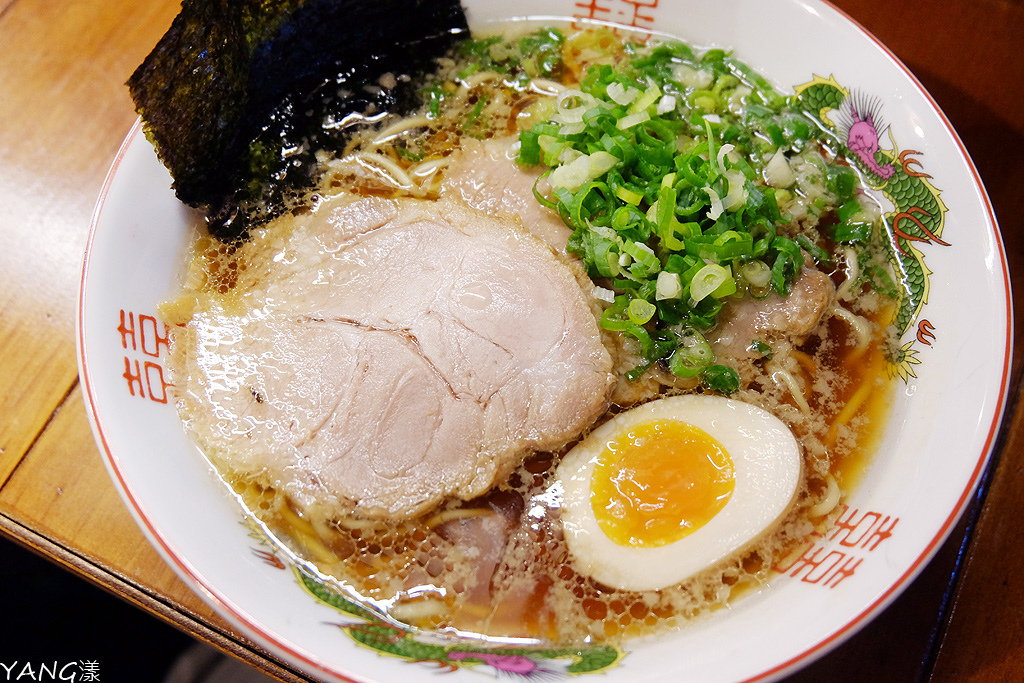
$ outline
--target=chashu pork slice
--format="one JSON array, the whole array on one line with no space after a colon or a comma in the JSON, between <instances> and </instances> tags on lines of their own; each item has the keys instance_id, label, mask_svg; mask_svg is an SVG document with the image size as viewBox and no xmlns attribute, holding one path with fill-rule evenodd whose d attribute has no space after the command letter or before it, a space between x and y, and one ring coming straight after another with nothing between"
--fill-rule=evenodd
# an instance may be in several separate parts
<instances>
[{"instance_id":1,"label":"chashu pork slice","mask_svg":"<svg viewBox=\"0 0 1024 683\"><path fill-rule=\"evenodd\" d=\"M745 297L729 301L723 308L719 316L724 322L707 337L717 358L736 360L760 357L750 348L753 341L764 338L769 340L779 337L798 339L810 333L819 323L833 300L835 288L829 276L817 270L803 267L787 298L773 292L761 300Z\"/></svg>"},{"instance_id":2,"label":"chashu pork slice","mask_svg":"<svg viewBox=\"0 0 1024 683\"><path fill-rule=\"evenodd\" d=\"M539 181L538 190L545 195L549 189L546 179L540 179L545 167L531 167L520 165L516 160L515 146L518 136L480 140L464 137L461 148L453 153L442 184L442 192L455 193L472 206L492 214L509 213L518 217L524 228L560 253L566 253L566 245L572 231L556 212L540 204L534 196L534 186Z\"/></svg>"},{"instance_id":3,"label":"chashu pork slice","mask_svg":"<svg viewBox=\"0 0 1024 683\"><path fill-rule=\"evenodd\" d=\"M222 469L282 488L300 505L335 513L399 519L423 514L448 499L472 499L506 478L529 452L556 449L573 440L605 410L612 381L611 364L578 272L508 218L484 214L455 199L430 200L366 198L333 200L315 212L255 233L238 258L240 277L228 296L201 297L192 318L173 333L180 409L200 445Z\"/></svg>"}]
</instances>

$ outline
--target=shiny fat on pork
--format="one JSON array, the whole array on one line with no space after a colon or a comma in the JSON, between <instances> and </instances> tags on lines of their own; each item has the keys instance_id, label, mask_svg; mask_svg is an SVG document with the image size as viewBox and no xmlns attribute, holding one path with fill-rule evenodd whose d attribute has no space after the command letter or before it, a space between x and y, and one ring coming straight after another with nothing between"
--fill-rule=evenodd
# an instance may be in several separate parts
<instances>
[{"instance_id":1,"label":"shiny fat on pork","mask_svg":"<svg viewBox=\"0 0 1024 683\"><path fill-rule=\"evenodd\" d=\"M455 199L432 200L367 198L336 198L313 212L256 232L241 248L238 283L223 297L200 297L190 321L174 330L175 377L181 413L200 446L223 470L283 489L300 507L398 520L423 514L450 498L471 500L505 479L530 452L557 449L574 439L605 411L612 381L610 356L602 344L583 275L509 218L484 214Z\"/></svg>"}]
</instances>

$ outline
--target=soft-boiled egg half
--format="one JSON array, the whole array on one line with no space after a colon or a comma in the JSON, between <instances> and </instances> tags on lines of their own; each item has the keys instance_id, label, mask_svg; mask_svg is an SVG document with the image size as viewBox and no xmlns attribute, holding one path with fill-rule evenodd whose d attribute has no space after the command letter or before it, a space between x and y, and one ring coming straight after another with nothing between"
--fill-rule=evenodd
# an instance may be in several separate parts
<instances>
[{"instance_id":1,"label":"soft-boiled egg half","mask_svg":"<svg viewBox=\"0 0 1024 683\"><path fill-rule=\"evenodd\" d=\"M560 518L568 547L577 570L608 586L624 590L655 590L676 584L736 554L763 535L791 507L800 481L802 464L798 443L784 422L759 407L719 396L688 395L658 399L617 415L591 433L564 457L556 472L563 491Z\"/></svg>"}]
</instances>

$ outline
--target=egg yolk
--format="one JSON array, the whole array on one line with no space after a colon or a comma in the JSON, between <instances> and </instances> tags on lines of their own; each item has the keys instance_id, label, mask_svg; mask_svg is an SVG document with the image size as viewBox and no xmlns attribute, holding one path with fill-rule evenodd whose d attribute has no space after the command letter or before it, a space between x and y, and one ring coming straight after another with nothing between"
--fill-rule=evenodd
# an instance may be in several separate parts
<instances>
[{"instance_id":1,"label":"egg yolk","mask_svg":"<svg viewBox=\"0 0 1024 683\"><path fill-rule=\"evenodd\" d=\"M707 523L726 505L735 485L732 459L723 446L703 430L680 420L658 419L639 424L608 442L595 467L591 487L591 504L599 526L609 539L620 545L632 547L659 547L678 541Z\"/></svg>"}]
</instances>

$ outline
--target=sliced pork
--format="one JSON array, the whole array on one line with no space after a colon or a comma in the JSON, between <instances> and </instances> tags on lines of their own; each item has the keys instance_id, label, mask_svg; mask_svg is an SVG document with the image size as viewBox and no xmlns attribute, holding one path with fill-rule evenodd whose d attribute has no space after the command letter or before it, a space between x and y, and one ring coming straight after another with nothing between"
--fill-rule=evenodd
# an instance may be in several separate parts
<instances>
[{"instance_id":1,"label":"sliced pork","mask_svg":"<svg viewBox=\"0 0 1024 683\"><path fill-rule=\"evenodd\" d=\"M816 327L830 304L836 289L828 275L816 270L804 268L794 283L790 295L784 298L773 292L764 299L758 300L748 297L731 301L725 305L719 315L720 325L708 336L717 359L744 359L756 356L749 348L753 341L779 337L798 338L808 334Z\"/></svg>"},{"instance_id":2,"label":"sliced pork","mask_svg":"<svg viewBox=\"0 0 1024 683\"><path fill-rule=\"evenodd\" d=\"M467 137L462 140L462 147L453 153L451 162L446 170L442 187L444 192L454 192L470 205L492 214L509 213L518 217L526 229L560 253L564 253L567 241L572 232L556 213L537 202L533 190L542 173L540 167L530 168L520 166L515 160L513 145L518 138L513 137L482 140ZM545 195L547 190L546 181L541 179L542 184L538 189Z\"/></svg>"},{"instance_id":3,"label":"sliced pork","mask_svg":"<svg viewBox=\"0 0 1024 683\"><path fill-rule=\"evenodd\" d=\"M604 411L612 381L610 359L576 272L507 217L488 215L453 199L438 200L337 199L283 229L279 226L255 234L236 262L245 266L230 294L201 303L189 323L175 332L175 352L185 359L176 378L183 412L202 447L227 470L284 488L299 505L380 518L407 518L422 514L445 500L475 498L505 479L530 451L557 449L576 437Z\"/></svg>"}]
</instances>

